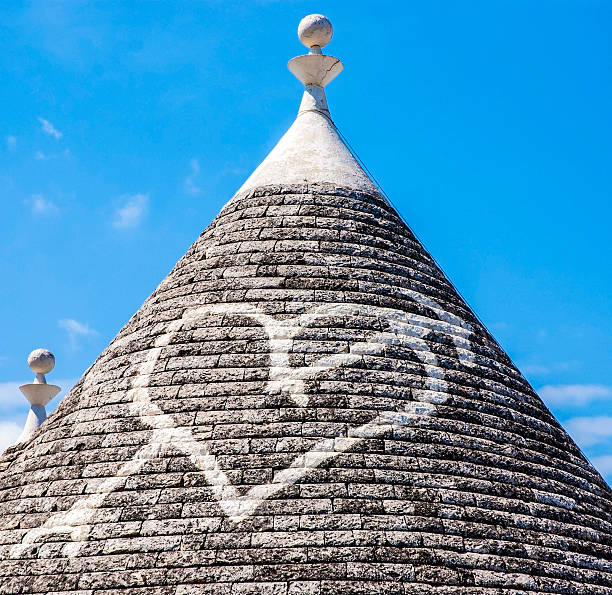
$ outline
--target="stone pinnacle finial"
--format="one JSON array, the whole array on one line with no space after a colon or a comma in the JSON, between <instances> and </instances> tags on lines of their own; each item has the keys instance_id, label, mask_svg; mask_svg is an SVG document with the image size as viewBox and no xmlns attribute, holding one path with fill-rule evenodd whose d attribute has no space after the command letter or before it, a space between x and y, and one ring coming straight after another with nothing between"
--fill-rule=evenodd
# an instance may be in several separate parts
<instances>
[{"instance_id":1,"label":"stone pinnacle finial","mask_svg":"<svg viewBox=\"0 0 612 595\"><path fill-rule=\"evenodd\" d=\"M288 68L306 87L300 108L298 113L313 111L320 112L329 118L329 111L325 95L324 88L330 82L343 70L343 66L339 59L332 56L322 54L321 48L328 44L332 37L333 31L331 23L325 16L318 14L313 14L307 16L300 21L298 28L298 37L303 44L310 49L309 54L296 57L289 61Z\"/></svg>"},{"instance_id":2,"label":"stone pinnacle finial","mask_svg":"<svg viewBox=\"0 0 612 595\"><path fill-rule=\"evenodd\" d=\"M19 387L21 391L29 402L31 406L23 431L17 440L17 443L23 442L29 439L36 429L46 420L47 416L45 406L62 390L59 386L47 384L45 375L53 370L55 363L55 357L48 349L36 349L30 353L27 360L30 369L37 375L32 383L23 385Z\"/></svg>"}]
</instances>

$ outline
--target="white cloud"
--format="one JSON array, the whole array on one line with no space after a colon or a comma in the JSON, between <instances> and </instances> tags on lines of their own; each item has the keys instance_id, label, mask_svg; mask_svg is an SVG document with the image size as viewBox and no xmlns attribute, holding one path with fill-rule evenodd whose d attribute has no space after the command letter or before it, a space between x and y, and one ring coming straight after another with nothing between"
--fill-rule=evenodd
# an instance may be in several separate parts
<instances>
[{"instance_id":1,"label":"white cloud","mask_svg":"<svg viewBox=\"0 0 612 595\"><path fill-rule=\"evenodd\" d=\"M582 447L588 447L597 444L605 443L612 439L612 416L596 416L594 417L578 417L572 418L564 422L564 426L573 439Z\"/></svg>"},{"instance_id":2,"label":"white cloud","mask_svg":"<svg viewBox=\"0 0 612 595\"><path fill-rule=\"evenodd\" d=\"M604 455L597 457L593 457L591 460L591 464L605 477L607 474L612 480L612 455Z\"/></svg>"},{"instance_id":3,"label":"white cloud","mask_svg":"<svg viewBox=\"0 0 612 595\"><path fill-rule=\"evenodd\" d=\"M113 221L113 227L122 229L135 227L139 225L148 208L148 204L149 198L148 194L136 194L122 197L124 205L116 209Z\"/></svg>"},{"instance_id":4,"label":"white cloud","mask_svg":"<svg viewBox=\"0 0 612 595\"><path fill-rule=\"evenodd\" d=\"M524 374L536 376L541 376L549 374L551 370L549 366L538 364L519 364L518 367L520 371Z\"/></svg>"},{"instance_id":5,"label":"white cloud","mask_svg":"<svg viewBox=\"0 0 612 595\"><path fill-rule=\"evenodd\" d=\"M16 149L17 145L17 137L16 137L12 135L8 135L6 138L6 143L7 147L10 151L14 151Z\"/></svg>"},{"instance_id":6,"label":"white cloud","mask_svg":"<svg viewBox=\"0 0 612 595\"><path fill-rule=\"evenodd\" d=\"M61 153L47 154L40 150L37 150L34 155L34 159L41 161L45 161L57 159L61 158L70 159L71 155L69 149L64 149Z\"/></svg>"},{"instance_id":7,"label":"white cloud","mask_svg":"<svg viewBox=\"0 0 612 595\"><path fill-rule=\"evenodd\" d=\"M43 118L39 118L39 121L41 124L42 131L47 135L52 136L56 139L62 139L63 133L56 129L51 122Z\"/></svg>"},{"instance_id":8,"label":"white cloud","mask_svg":"<svg viewBox=\"0 0 612 595\"><path fill-rule=\"evenodd\" d=\"M58 322L59 326L77 335L94 335L98 333L95 330L90 328L89 326L78 321L74 319L60 319Z\"/></svg>"},{"instance_id":9,"label":"white cloud","mask_svg":"<svg viewBox=\"0 0 612 595\"><path fill-rule=\"evenodd\" d=\"M47 200L44 196L40 194L32 195L29 203L31 207L32 214L37 215L46 215L54 213L58 210L57 206L51 201Z\"/></svg>"},{"instance_id":10,"label":"white cloud","mask_svg":"<svg viewBox=\"0 0 612 595\"><path fill-rule=\"evenodd\" d=\"M612 475L612 455L602 455L591 459L591 462L602 475Z\"/></svg>"},{"instance_id":11,"label":"white cloud","mask_svg":"<svg viewBox=\"0 0 612 595\"><path fill-rule=\"evenodd\" d=\"M542 387L537 391L540 396L548 405L555 406L566 405L583 406L595 400L606 399L612 398L612 387L598 384L575 384L571 385L546 385Z\"/></svg>"},{"instance_id":12,"label":"white cloud","mask_svg":"<svg viewBox=\"0 0 612 595\"><path fill-rule=\"evenodd\" d=\"M184 182L185 191L186 193L194 196L202 194L203 190L196 184L196 179L200 172L200 166L198 160L193 157L190 161L190 166L191 172L186 178Z\"/></svg>"},{"instance_id":13,"label":"white cloud","mask_svg":"<svg viewBox=\"0 0 612 595\"><path fill-rule=\"evenodd\" d=\"M4 452L8 447L14 445L24 426L21 426L17 423L13 421L0 421L0 453Z\"/></svg>"},{"instance_id":14,"label":"white cloud","mask_svg":"<svg viewBox=\"0 0 612 595\"><path fill-rule=\"evenodd\" d=\"M77 348L78 347L79 339L98 335L97 331L91 328L86 324L80 322L74 319L58 319L58 325L62 328L67 331L72 347Z\"/></svg>"},{"instance_id":15,"label":"white cloud","mask_svg":"<svg viewBox=\"0 0 612 595\"><path fill-rule=\"evenodd\" d=\"M19 390L19 386L32 381L32 379L28 380L4 382L0 383L0 410L9 410L27 405L25 398Z\"/></svg>"},{"instance_id":16,"label":"white cloud","mask_svg":"<svg viewBox=\"0 0 612 595\"><path fill-rule=\"evenodd\" d=\"M221 170L220 175L223 176L243 176L249 173L248 169L244 167L239 166L229 163Z\"/></svg>"},{"instance_id":17,"label":"white cloud","mask_svg":"<svg viewBox=\"0 0 612 595\"><path fill-rule=\"evenodd\" d=\"M563 372L579 367L579 362L575 361L562 361L560 362L556 362L545 364L531 362L531 363L526 362L522 363L519 362L518 367L521 372L528 375L539 376L544 376L552 374L556 374Z\"/></svg>"}]
</instances>

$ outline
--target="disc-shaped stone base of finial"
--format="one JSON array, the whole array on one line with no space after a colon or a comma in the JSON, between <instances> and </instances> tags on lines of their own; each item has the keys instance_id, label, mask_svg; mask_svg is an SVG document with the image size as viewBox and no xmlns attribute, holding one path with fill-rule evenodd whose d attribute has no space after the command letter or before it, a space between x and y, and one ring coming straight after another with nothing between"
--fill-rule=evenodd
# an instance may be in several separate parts
<instances>
[{"instance_id":1,"label":"disc-shaped stone base of finial","mask_svg":"<svg viewBox=\"0 0 612 595\"><path fill-rule=\"evenodd\" d=\"M320 54L308 54L293 58L288 64L289 69L305 86L310 85L314 85L324 87L332 81L343 69L343 64L339 59L332 56Z\"/></svg>"},{"instance_id":2,"label":"disc-shaped stone base of finial","mask_svg":"<svg viewBox=\"0 0 612 595\"><path fill-rule=\"evenodd\" d=\"M61 387L45 383L33 383L21 385L19 388L31 405L38 405L45 406L61 391Z\"/></svg>"}]
</instances>

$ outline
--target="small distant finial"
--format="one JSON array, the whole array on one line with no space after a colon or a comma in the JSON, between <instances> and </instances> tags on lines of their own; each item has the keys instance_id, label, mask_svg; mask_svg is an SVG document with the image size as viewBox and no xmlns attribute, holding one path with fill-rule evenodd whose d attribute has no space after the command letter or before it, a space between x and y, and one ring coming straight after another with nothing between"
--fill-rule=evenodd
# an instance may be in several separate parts
<instances>
[{"instance_id":1,"label":"small distant finial","mask_svg":"<svg viewBox=\"0 0 612 595\"><path fill-rule=\"evenodd\" d=\"M21 391L29 402L31 406L24 428L16 443L23 442L30 438L36 429L46 420L47 416L45 406L62 390L59 386L47 384L45 375L52 371L55 365L55 357L48 349L36 349L29 354L27 362L30 368L36 375L33 383L23 385L19 387Z\"/></svg>"},{"instance_id":2,"label":"small distant finial","mask_svg":"<svg viewBox=\"0 0 612 595\"><path fill-rule=\"evenodd\" d=\"M318 14L312 14L303 18L298 25L298 36L302 44L312 50L319 50L327 45L331 40L333 33L333 29L330 21L324 15Z\"/></svg>"},{"instance_id":3,"label":"small distant finial","mask_svg":"<svg viewBox=\"0 0 612 595\"><path fill-rule=\"evenodd\" d=\"M329 19L320 14L314 14L304 17L300 22L298 28L298 36L302 44L309 48L309 54L296 57L289 61L288 68L306 87L300 108L298 113L311 112L320 112L329 118L329 111L325 95L324 88L332 80L343 70L343 66L339 59L332 56L322 54L321 48L329 43L333 34L333 29Z\"/></svg>"}]
</instances>

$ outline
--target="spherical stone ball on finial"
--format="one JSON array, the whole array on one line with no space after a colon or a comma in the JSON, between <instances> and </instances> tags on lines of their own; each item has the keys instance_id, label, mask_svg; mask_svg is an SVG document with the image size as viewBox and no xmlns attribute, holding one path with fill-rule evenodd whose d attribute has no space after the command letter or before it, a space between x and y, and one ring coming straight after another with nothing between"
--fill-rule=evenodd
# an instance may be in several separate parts
<instances>
[{"instance_id":1,"label":"spherical stone ball on finial","mask_svg":"<svg viewBox=\"0 0 612 595\"><path fill-rule=\"evenodd\" d=\"M35 374L46 374L52 371L55 365L55 357L49 350L40 348L42 349L36 349L29 354L27 362L30 368Z\"/></svg>"},{"instance_id":2,"label":"spherical stone ball on finial","mask_svg":"<svg viewBox=\"0 0 612 595\"><path fill-rule=\"evenodd\" d=\"M331 23L324 15L318 14L312 14L303 18L298 25L298 35L302 44L309 48L317 47L321 48L327 45L331 40L333 33L333 29Z\"/></svg>"}]
</instances>

